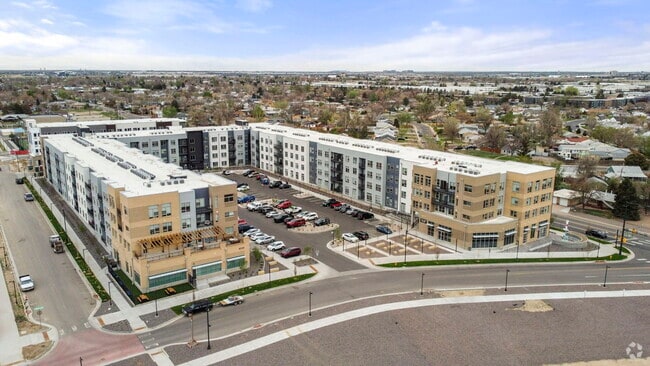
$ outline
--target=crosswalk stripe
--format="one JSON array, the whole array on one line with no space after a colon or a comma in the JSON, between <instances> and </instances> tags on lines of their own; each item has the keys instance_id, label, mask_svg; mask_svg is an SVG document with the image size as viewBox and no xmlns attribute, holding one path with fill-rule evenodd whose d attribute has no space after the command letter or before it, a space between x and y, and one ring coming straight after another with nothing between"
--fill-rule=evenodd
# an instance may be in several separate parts
<instances>
[{"instance_id":1,"label":"crosswalk stripe","mask_svg":"<svg viewBox=\"0 0 650 366\"><path fill-rule=\"evenodd\" d=\"M73 325L71 327L73 332L76 332L77 330L77 326Z\"/></svg>"}]
</instances>

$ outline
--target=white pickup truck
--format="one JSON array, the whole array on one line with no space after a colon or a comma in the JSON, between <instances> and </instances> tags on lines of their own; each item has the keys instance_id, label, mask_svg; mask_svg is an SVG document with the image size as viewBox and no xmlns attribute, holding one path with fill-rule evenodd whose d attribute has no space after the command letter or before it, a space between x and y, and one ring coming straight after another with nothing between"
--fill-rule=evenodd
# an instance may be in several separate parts
<instances>
[{"instance_id":1,"label":"white pickup truck","mask_svg":"<svg viewBox=\"0 0 650 366\"><path fill-rule=\"evenodd\" d=\"M236 305L240 304L244 302L244 298L238 295L234 295L220 301L219 304L221 306Z\"/></svg>"},{"instance_id":2,"label":"white pickup truck","mask_svg":"<svg viewBox=\"0 0 650 366\"><path fill-rule=\"evenodd\" d=\"M34 289L34 283L30 275L22 275L24 276L19 276L20 287L23 292L30 291Z\"/></svg>"}]
</instances>

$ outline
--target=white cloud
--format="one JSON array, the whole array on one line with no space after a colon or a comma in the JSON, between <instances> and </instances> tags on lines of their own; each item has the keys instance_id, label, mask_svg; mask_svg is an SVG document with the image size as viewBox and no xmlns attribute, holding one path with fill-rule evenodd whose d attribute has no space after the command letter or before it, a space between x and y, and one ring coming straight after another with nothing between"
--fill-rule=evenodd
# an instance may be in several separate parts
<instances>
[{"instance_id":1,"label":"white cloud","mask_svg":"<svg viewBox=\"0 0 650 366\"><path fill-rule=\"evenodd\" d=\"M31 9L32 7L32 6L26 3L22 2L15 1L10 3L15 7L19 7L27 9Z\"/></svg>"},{"instance_id":2,"label":"white cloud","mask_svg":"<svg viewBox=\"0 0 650 366\"><path fill-rule=\"evenodd\" d=\"M42 23L48 25L53 25L54 23L54 22L46 18L44 18L39 21Z\"/></svg>"},{"instance_id":3,"label":"white cloud","mask_svg":"<svg viewBox=\"0 0 650 366\"><path fill-rule=\"evenodd\" d=\"M148 24L165 25L172 24L183 18L190 18L202 13L205 10L196 3L190 1L172 0L142 0L138 1L121 0L110 3L103 11L110 15L128 22L139 24Z\"/></svg>"},{"instance_id":4,"label":"white cloud","mask_svg":"<svg viewBox=\"0 0 650 366\"><path fill-rule=\"evenodd\" d=\"M237 6L242 9L252 12L260 12L270 8L272 4L271 0L237 0Z\"/></svg>"},{"instance_id":5,"label":"white cloud","mask_svg":"<svg viewBox=\"0 0 650 366\"><path fill-rule=\"evenodd\" d=\"M433 32L437 32L444 31L448 28L441 23L437 21L432 21L429 25L423 28L422 31L426 33Z\"/></svg>"},{"instance_id":6,"label":"white cloud","mask_svg":"<svg viewBox=\"0 0 650 366\"><path fill-rule=\"evenodd\" d=\"M33 1L33 5L36 7L43 9L58 9L58 7L53 4L49 1L45 0L35 0L37 1Z\"/></svg>"}]
</instances>

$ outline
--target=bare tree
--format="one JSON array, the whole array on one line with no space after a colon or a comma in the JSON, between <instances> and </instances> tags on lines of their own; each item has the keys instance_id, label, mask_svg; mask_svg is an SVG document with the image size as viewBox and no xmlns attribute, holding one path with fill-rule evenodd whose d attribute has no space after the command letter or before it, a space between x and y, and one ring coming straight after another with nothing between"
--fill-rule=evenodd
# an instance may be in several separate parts
<instances>
[{"instance_id":1,"label":"bare tree","mask_svg":"<svg viewBox=\"0 0 650 366\"><path fill-rule=\"evenodd\" d=\"M488 148L496 150L501 150L505 146L507 142L505 130L500 126L493 125L489 128L484 136L481 141L481 145Z\"/></svg>"},{"instance_id":2,"label":"bare tree","mask_svg":"<svg viewBox=\"0 0 650 366\"><path fill-rule=\"evenodd\" d=\"M539 141L543 143L547 147L552 145L554 137L561 131L562 125L562 121L560 117L559 113L557 109L546 109L543 113L538 123L538 127Z\"/></svg>"},{"instance_id":3,"label":"bare tree","mask_svg":"<svg viewBox=\"0 0 650 366\"><path fill-rule=\"evenodd\" d=\"M493 120L492 113L487 109L483 107L477 108L475 120L482 128L486 133L492 124Z\"/></svg>"},{"instance_id":4,"label":"bare tree","mask_svg":"<svg viewBox=\"0 0 650 366\"><path fill-rule=\"evenodd\" d=\"M534 131L531 125L517 125L512 130L512 137L513 135L512 144L513 148L517 153L519 155L525 155L532 149L534 142Z\"/></svg>"},{"instance_id":5,"label":"bare tree","mask_svg":"<svg viewBox=\"0 0 650 366\"><path fill-rule=\"evenodd\" d=\"M446 137L450 139L454 139L458 137L458 135L460 128L460 123L457 118L451 117L447 117L445 120L443 127L443 133Z\"/></svg>"}]
</instances>

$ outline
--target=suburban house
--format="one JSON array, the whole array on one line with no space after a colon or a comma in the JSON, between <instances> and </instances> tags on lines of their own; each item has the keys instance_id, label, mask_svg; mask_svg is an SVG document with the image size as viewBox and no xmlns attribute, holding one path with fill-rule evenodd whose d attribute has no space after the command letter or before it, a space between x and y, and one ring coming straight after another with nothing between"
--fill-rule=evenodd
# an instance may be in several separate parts
<instances>
[{"instance_id":1,"label":"suburban house","mask_svg":"<svg viewBox=\"0 0 650 366\"><path fill-rule=\"evenodd\" d=\"M645 182L647 181L647 177L643 172L639 166L609 166L604 177L609 178L616 178L621 179L628 178L633 181Z\"/></svg>"},{"instance_id":2,"label":"suburban house","mask_svg":"<svg viewBox=\"0 0 650 366\"><path fill-rule=\"evenodd\" d=\"M591 139L574 143L567 140L557 146L557 156L566 160L574 160L579 158L584 155L593 155L605 160L623 161L631 152L628 148L620 148Z\"/></svg>"}]
</instances>

